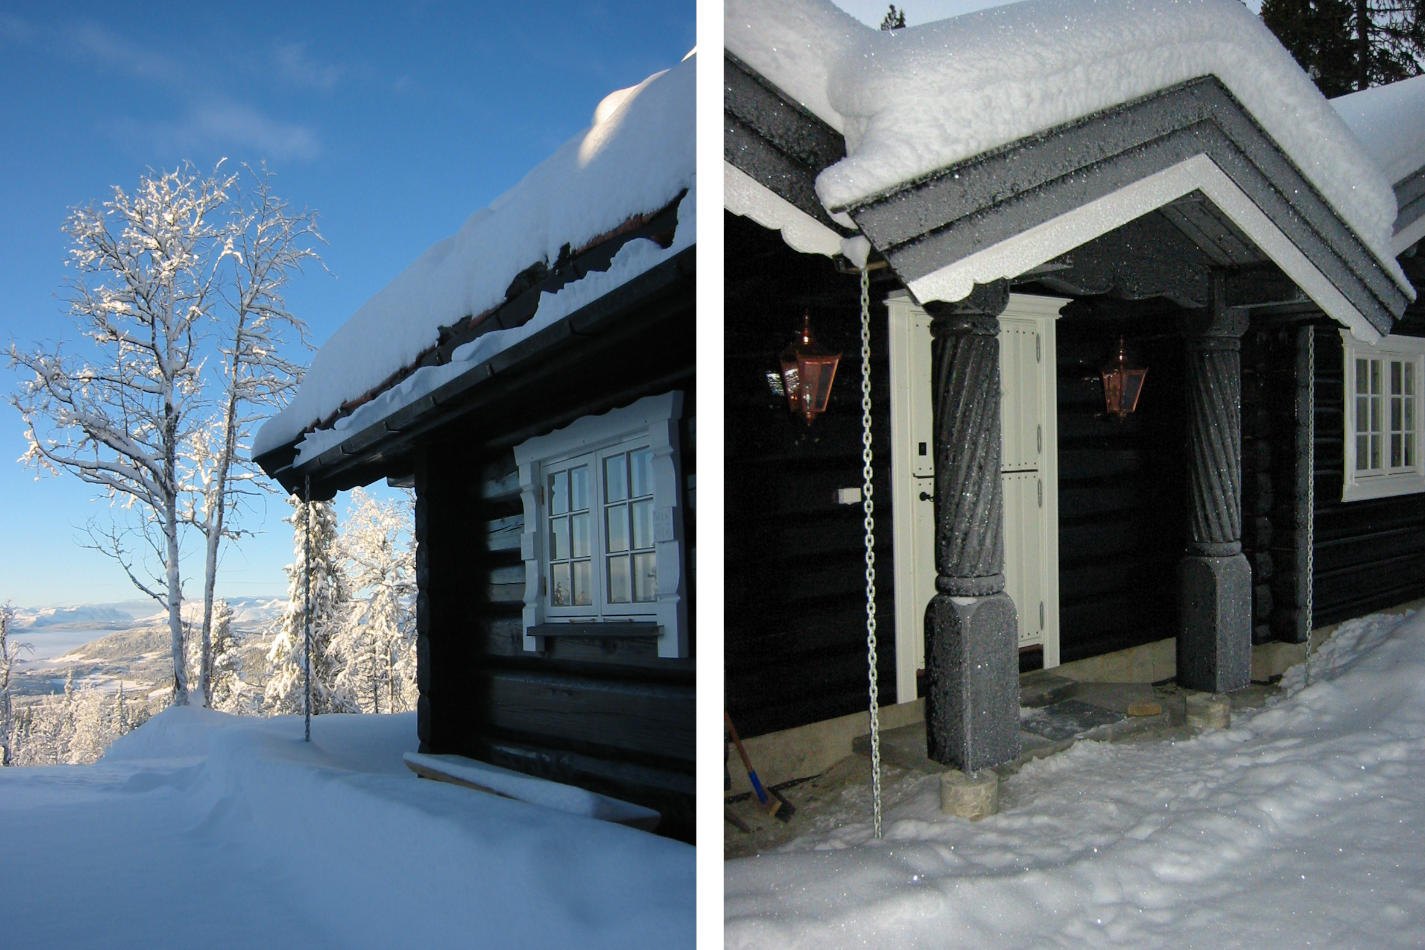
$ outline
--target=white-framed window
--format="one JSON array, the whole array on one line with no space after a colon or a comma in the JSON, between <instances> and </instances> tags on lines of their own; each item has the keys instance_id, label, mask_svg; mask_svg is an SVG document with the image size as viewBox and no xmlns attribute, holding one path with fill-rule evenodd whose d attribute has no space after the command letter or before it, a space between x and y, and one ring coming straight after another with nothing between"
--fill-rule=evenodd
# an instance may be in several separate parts
<instances>
[{"instance_id":1,"label":"white-framed window","mask_svg":"<svg viewBox=\"0 0 1425 950\"><path fill-rule=\"evenodd\" d=\"M682 554L682 509L679 440L682 393L672 392L642 399L629 406L582 418L559 430L527 440L515 448L525 517L521 549L526 572L524 648L539 651L546 636L646 636L657 639L659 656L687 656L687 633Z\"/></svg>"},{"instance_id":2,"label":"white-framed window","mask_svg":"<svg viewBox=\"0 0 1425 950\"><path fill-rule=\"evenodd\" d=\"M1349 501L1425 491L1425 466L1421 456L1425 422L1422 418L1421 389L1425 365L1425 339L1389 335L1373 346L1359 342L1343 330L1344 390L1344 475L1343 500Z\"/></svg>"}]
</instances>

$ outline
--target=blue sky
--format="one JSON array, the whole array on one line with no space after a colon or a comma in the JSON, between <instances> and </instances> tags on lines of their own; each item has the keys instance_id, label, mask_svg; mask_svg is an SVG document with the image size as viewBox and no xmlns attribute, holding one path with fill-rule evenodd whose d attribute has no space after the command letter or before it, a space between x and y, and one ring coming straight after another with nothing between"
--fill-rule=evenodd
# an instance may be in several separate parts
<instances>
[{"instance_id":1,"label":"blue sky","mask_svg":"<svg viewBox=\"0 0 1425 950\"><path fill-rule=\"evenodd\" d=\"M432 243L455 232L468 214L484 206L588 122L602 96L677 63L696 42L693 0L508 4L440 3L51 4L21 0L0 10L0 288L0 344L25 346L76 336L64 302L68 240L60 231L70 207L104 201L114 184L132 190L146 169L170 169L186 158L205 170L225 156L232 164L268 162L281 197L319 212L327 270L311 269L288 289L289 306L308 322L318 343ZM106 515L108 504L72 477L39 477L14 461L25 451L20 417L6 401L0 413L0 598L25 606L122 600L137 596L116 565L78 546L86 519ZM262 533L227 554L219 578L220 596L270 595L286 592L281 568L291 557L284 501L274 495L265 518L249 525ZM186 568L188 597L200 596L197 559ZM0 392L15 390L15 372L0 368Z\"/></svg>"}]
</instances>

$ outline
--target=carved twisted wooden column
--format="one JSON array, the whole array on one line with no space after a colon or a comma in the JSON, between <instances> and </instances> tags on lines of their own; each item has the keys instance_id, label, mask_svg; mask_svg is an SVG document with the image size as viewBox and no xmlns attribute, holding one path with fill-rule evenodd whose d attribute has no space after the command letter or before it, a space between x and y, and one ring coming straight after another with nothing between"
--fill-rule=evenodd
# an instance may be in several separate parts
<instances>
[{"instance_id":1,"label":"carved twisted wooden column","mask_svg":"<svg viewBox=\"0 0 1425 950\"><path fill-rule=\"evenodd\" d=\"M997 318L1009 301L1006 284L979 287L969 299L955 304L932 303L925 306L932 319L932 404L934 417L936 594L927 609L925 626L927 679L926 708L928 756L970 772L1014 759L1019 752L1017 623L1014 604L1004 590L1001 461L1001 393Z\"/></svg>"},{"instance_id":2,"label":"carved twisted wooden column","mask_svg":"<svg viewBox=\"0 0 1425 950\"><path fill-rule=\"evenodd\" d=\"M1218 281L1212 308L1186 315L1179 321L1186 342L1189 470L1189 513L1187 549L1179 565L1180 619L1177 647L1177 678L1180 686L1223 693L1246 686L1250 680L1251 642L1251 573L1241 545L1241 390L1240 339L1248 325L1246 311L1226 308Z\"/></svg>"}]
</instances>

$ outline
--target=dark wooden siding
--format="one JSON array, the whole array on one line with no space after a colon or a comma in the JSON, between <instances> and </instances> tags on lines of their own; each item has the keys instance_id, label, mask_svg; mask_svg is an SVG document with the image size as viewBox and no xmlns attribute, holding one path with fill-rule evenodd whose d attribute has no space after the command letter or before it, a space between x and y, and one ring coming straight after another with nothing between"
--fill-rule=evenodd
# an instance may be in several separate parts
<instances>
[{"instance_id":1,"label":"dark wooden siding","mask_svg":"<svg viewBox=\"0 0 1425 950\"><path fill-rule=\"evenodd\" d=\"M859 277L838 272L827 258L790 252L776 234L729 215L726 240L729 275L725 304L725 704L740 733L754 735L867 709L867 681L863 512L861 504L838 504L836 489L862 486ZM824 347L842 353L829 410L808 427L788 414L785 400L770 393L766 379L809 309L816 338ZM876 496L878 672L888 696L894 684L894 587L890 493L885 487ZM890 485L889 400L885 310L879 303L873 311L873 421L876 486ZM881 300L891 285L877 285L872 299Z\"/></svg>"},{"instance_id":2,"label":"dark wooden siding","mask_svg":"<svg viewBox=\"0 0 1425 950\"><path fill-rule=\"evenodd\" d=\"M1071 311L1058 321L1059 525L1061 660L1067 662L1176 635L1176 565L1183 552L1186 497L1182 343L1165 329L1172 327L1170 317L1126 320ZM1149 368L1136 412L1122 420L1106 415L1100 370L1114 356L1119 333L1124 336L1130 361Z\"/></svg>"},{"instance_id":3,"label":"dark wooden siding","mask_svg":"<svg viewBox=\"0 0 1425 950\"><path fill-rule=\"evenodd\" d=\"M692 841L694 830L694 659L658 659L655 646L649 639L549 638L545 654L528 653L522 648L524 571L519 548L524 519L512 449L481 446L450 438L432 442L416 470L420 709L419 726L422 751L461 754L643 803L664 813L660 832ZM682 455L686 487L694 477L692 393L685 394ZM685 568L692 563L693 531L692 505L685 506Z\"/></svg>"},{"instance_id":4,"label":"dark wooden siding","mask_svg":"<svg viewBox=\"0 0 1425 950\"><path fill-rule=\"evenodd\" d=\"M1340 499L1344 480L1343 435L1344 431L1343 348L1338 329L1324 325L1316 329L1316 449L1313 624L1325 625L1425 596L1425 493L1379 499L1345 502ZM1405 331L1422 336L1412 324Z\"/></svg>"}]
</instances>

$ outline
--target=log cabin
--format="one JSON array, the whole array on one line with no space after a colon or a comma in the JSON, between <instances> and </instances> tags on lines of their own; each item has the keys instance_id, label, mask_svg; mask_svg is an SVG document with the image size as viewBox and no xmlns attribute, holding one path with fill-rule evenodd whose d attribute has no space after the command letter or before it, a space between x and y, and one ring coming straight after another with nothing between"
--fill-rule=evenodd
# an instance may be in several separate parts
<instances>
[{"instance_id":1,"label":"log cabin","mask_svg":"<svg viewBox=\"0 0 1425 950\"><path fill-rule=\"evenodd\" d=\"M695 277L694 56L681 64L604 99L591 124L445 241L436 244L349 319L315 356L296 397L260 430L253 448L257 463L290 493L316 500L383 478L414 485L417 568L418 733L421 754L460 756L586 789L657 811L659 834L693 840L693 709L696 651L693 578L695 477L694 304Z\"/></svg>"},{"instance_id":2,"label":"log cabin","mask_svg":"<svg viewBox=\"0 0 1425 950\"><path fill-rule=\"evenodd\" d=\"M724 57L726 704L741 730L756 737L866 711L870 660L883 706L922 702L929 757L968 772L1017 757L1021 674L1119 654L1148 677L1219 694L1245 687L1271 644L1302 644L1322 625L1425 596L1425 463L1421 458L1425 261L1425 77L1327 101L1254 15L1232 0L1122 5L1032 0L884 33L865 26L823 0L727 0ZM784 364L808 322L821 349L842 354L825 412L791 413Z\"/></svg>"}]
</instances>

